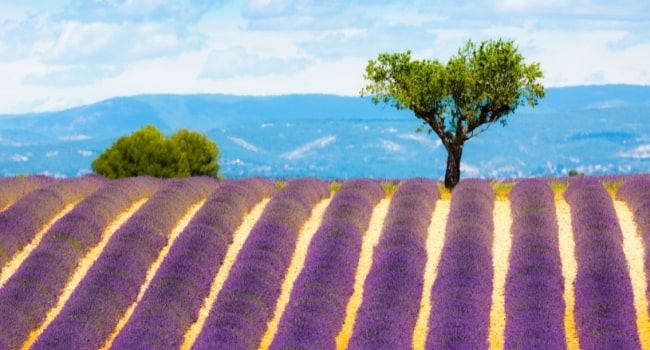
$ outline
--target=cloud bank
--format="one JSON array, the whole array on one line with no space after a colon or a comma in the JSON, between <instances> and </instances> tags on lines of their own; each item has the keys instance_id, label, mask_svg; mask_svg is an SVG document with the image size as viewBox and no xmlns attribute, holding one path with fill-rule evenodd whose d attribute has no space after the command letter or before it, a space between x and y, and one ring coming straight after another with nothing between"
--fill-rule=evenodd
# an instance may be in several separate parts
<instances>
[{"instance_id":1,"label":"cloud bank","mask_svg":"<svg viewBox=\"0 0 650 350\"><path fill-rule=\"evenodd\" d=\"M112 0L52 2L7 0L0 3L0 73L3 77L2 88L7 92L0 103L0 113L30 112L63 108L116 96L146 93L228 93L232 94L333 93L343 95L356 95L363 84L362 74L366 63L380 53L412 50L415 57L445 60L470 38L476 41L498 37L513 39L528 60L540 62L545 75L544 83L549 86L614 83L650 84L650 67L645 63L650 54L650 2L623 0L614 3L602 0L551 0L542 2L529 0L445 1L434 2L374 0L363 1L269 0L172 1L154 0Z\"/></svg>"}]
</instances>

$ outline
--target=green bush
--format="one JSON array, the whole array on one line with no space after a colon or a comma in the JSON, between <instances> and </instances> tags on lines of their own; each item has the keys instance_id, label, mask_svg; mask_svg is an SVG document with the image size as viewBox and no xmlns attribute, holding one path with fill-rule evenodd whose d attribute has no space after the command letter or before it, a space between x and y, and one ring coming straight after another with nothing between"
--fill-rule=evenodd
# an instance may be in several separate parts
<instances>
[{"instance_id":1,"label":"green bush","mask_svg":"<svg viewBox=\"0 0 650 350\"><path fill-rule=\"evenodd\" d=\"M216 143L200 133L182 129L167 138L154 125L148 125L143 128L134 132L129 136L120 137L116 142L93 161L92 166L94 172L110 178L120 178L134 176L147 175L164 178L175 177L202 176L200 175L217 176L219 151Z\"/></svg>"}]
</instances>

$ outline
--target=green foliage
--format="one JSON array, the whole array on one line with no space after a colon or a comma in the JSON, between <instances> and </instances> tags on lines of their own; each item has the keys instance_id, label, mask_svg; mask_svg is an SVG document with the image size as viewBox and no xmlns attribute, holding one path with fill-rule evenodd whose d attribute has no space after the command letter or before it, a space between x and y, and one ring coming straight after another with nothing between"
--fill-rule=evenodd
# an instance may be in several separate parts
<instances>
[{"instance_id":1,"label":"green foliage","mask_svg":"<svg viewBox=\"0 0 650 350\"><path fill-rule=\"evenodd\" d=\"M364 76L369 83L360 92L362 96L371 94L373 103L390 103L398 109L411 109L417 118L423 120L423 127L417 129L436 133L449 153L444 187L451 188L459 181L460 159L464 142L469 139L487 130L490 125L497 121L505 125L507 116L512 113L520 106L528 104L534 107L545 94L543 86L538 81L543 75L539 63L525 64L524 58L511 40L486 40L477 45L470 40L446 64L436 60L412 60L410 50L403 53L381 53L376 60L369 60Z\"/></svg>"},{"instance_id":2,"label":"green foliage","mask_svg":"<svg viewBox=\"0 0 650 350\"><path fill-rule=\"evenodd\" d=\"M382 187L387 196L391 196L396 190L400 183L399 181L382 181L381 184Z\"/></svg>"},{"instance_id":3,"label":"green foliage","mask_svg":"<svg viewBox=\"0 0 650 350\"><path fill-rule=\"evenodd\" d=\"M514 186L515 185L515 181L507 180L508 181L501 180L496 181L492 182L492 187L495 193L496 199L499 200L508 200L510 192Z\"/></svg>"},{"instance_id":4,"label":"green foliage","mask_svg":"<svg viewBox=\"0 0 650 350\"><path fill-rule=\"evenodd\" d=\"M331 181L329 185L331 194L332 193L336 193L339 190L342 185L342 182L338 181Z\"/></svg>"},{"instance_id":5,"label":"green foliage","mask_svg":"<svg viewBox=\"0 0 650 350\"><path fill-rule=\"evenodd\" d=\"M570 177L579 176L584 176L584 173L581 172L577 170L573 169L569 170L568 174Z\"/></svg>"},{"instance_id":6,"label":"green foliage","mask_svg":"<svg viewBox=\"0 0 650 350\"><path fill-rule=\"evenodd\" d=\"M188 131L187 129L181 129L170 137L171 143L177 145L180 150L185 156L189 165L190 176L209 175L216 176L218 168L217 161L219 155L219 151L215 143L207 138L206 136L197 132Z\"/></svg>"},{"instance_id":7,"label":"green foliage","mask_svg":"<svg viewBox=\"0 0 650 350\"><path fill-rule=\"evenodd\" d=\"M163 178L197 176L202 175L217 176L218 168L217 162L218 154L217 145L202 134L182 129L167 139L154 125L147 125L146 127L134 132L129 136L120 137L112 146L94 160L92 164L93 171L109 178L120 178L132 176L148 175Z\"/></svg>"}]
</instances>

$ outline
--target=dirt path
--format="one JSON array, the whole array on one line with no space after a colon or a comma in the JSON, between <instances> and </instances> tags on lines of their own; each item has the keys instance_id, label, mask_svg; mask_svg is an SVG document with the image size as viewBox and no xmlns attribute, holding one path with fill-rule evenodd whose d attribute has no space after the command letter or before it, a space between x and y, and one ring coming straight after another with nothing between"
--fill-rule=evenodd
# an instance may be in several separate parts
<instances>
[{"instance_id":1,"label":"dirt path","mask_svg":"<svg viewBox=\"0 0 650 350\"><path fill-rule=\"evenodd\" d=\"M566 307L565 310L565 330L568 350L579 350L578 336L573 312L575 303L574 296L575 291L574 284L577 272L577 263L574 252L575 250L575 244L573 238L570 208L567 202L563 199L556 198L555 202L558 227L560 255L562 266L562 272L564 279L564 298Z\"/></svg>"},{"instance_id":2,"label":"dirt path","mask_svg":"<svg viewBox=\"0 0 650 350\"><path fill-rule=\"evenodd\" d=\"M373 249L379 240L383 225L383 221L387 214L390 201L390 197L386 197L379 202L373 210L370 220L368 229L364 235L361 249L359 262L355 276L354 291L346 307L346 317L342 328L336 338L336 349L346 349L351 336L357 312L361 304L363 293L363 285L372 263Z\"/></svg>"},{"instance_id":3,"label":"dirt path","mask_svg":"<svg viewBox=\"0 0 650 350\"><path fill-rule=\"evenodd\" d=\"M269 322L265 333L261 341L259 350L267 350L270 346L277 331L280 319L288 303L294 283L303 267L309 245L314 235L321 223L323 215L332 198L330 197L318 203L312 210L310 218L306 221L300 231L296 245L296 248L293 255L286 275L281 288L281 292L272 318Z\"/></svg>"},{"instance_id":4,"label":"dirt path","mask_svg":"<svg viewBox=\"0 0 650 350\"><path fill-rule=\"evenodd\" d=\"M490 349L502 349L504 345L504 335L506 322L505 307L505 285L509 262L509 255L512 243L511 234L512 219L511 215L510 202L506 200L497 200L494 204L494 211L493 218L494 222L493 261L494 276L493 281L492 304L490 312L490 333L488 341Z\"/></svg>"},{"instance_id":5,"label":"dirt path","mask_svg":"<svg viewBox=\"0 0 650 350\"><path fill-rule=\"evenodd\" d=\"M450 199L442 199L437 201L436 205L433 212L426 243L427 259L424 272L423 291L418 317L414 328L413 337L413 349L424 349L425 347L428 330L428 323L431 310L431 305L430 300L432 287L437 274L437 270L444 241L447 218L450 210Z\"/></svg>"},{"instance_id":6,"label":"dirt path","mask_svg":"<svg viewBox=\"0 0 650 350\"><path fill-rule=\"evenodd\" d=\"M204 299L202 307L199 311L197 320L186 332L180 349L190 349L198 336L206 320L210 310L216 299L220 289L229 274L238 254L247 238L251 230L262 214L266 206L271 198L265 198L256 205L244 218L242 223L233 234L233 241L228 248L222 264L214 278L208 296Z\"/></svg>"},{"instance_id":7,"label":"dirt path","mask_svg":"<svg viewBox=\"0 0 650 350\"><path fill-rule=\"evenodd\" d=\"M187 210L185 214L176 224L171 231L167 243L163 248L154 262L149 268L146 275L145 282L141 285L140 290L135 302L131 305L117 323L116 327L105 343L101 348L102 350L106 350L110 348L114 340L131 316L137 305L139 303L160 266L177 238L198 211L204 205L206 198L193 205Z\"/></svg>"},{"instance_id":8,"label":"dirt path","mask_svg":"<svg viewBox=\"0 0 650 350\"><path fill-rule=\"evenodd\" d=\"M7 281L16 271L33 250L33 249L37 247L44 236L53 224L73 209L78 202L74 202L67 205L54 217L41 228L36 234L34 238L8 261L2 269L0 276L0 288L2 288Z\"/></svg>"},{"instance_id":9,"label":"dirt path","mask_svg":"<svg viewBox=\"0 0 650 350\"><path fill-rule=\"evenodd\" d=\"M625 202L619 201L614 201L614 205L623 235L623 247L630 273L634 298L634 305L636 309L637 325L640 341L643 349L650 349L650 317L648 314L648 301L646 297L647 284L646 275L644 268L644 257L643 242L633 217L633 214Z\"/></svg>"},{"instance_id":10,"label":"dirt path","mask_svg":"<svg viewBox=\"0 0 650 350\"><path fill-rule=\"evenodd\" d=\"M80 260L76 269L64 288L55 307L50 310L47 314L45 320L41 326L32 332L22 347L22 349L28 349L36 341L38 337L49 325L56 317L70 297L74 290L86 274L92 265L98 258L104 249L110 238L117 229L125 222L148 200L146 198L137 202L120 214L110 223L107 226L103 232L100 242L94 247Z\"/></svg>"}]
</instances>

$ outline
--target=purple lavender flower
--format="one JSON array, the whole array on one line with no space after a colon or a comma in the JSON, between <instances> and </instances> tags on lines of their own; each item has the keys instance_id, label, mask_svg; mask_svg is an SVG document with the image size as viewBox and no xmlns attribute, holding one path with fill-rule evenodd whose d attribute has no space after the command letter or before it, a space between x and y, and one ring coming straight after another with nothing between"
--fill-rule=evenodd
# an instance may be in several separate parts
<instances>
[{"instance_id":1,"label":"purple lavender flower","mask_svg":"<svg viewBox=\"0 0 650 350\"><path fill-rule=\"evenodd\" d=\"M52 178L41 176L29 176L25 177L8 177L0 179L0 210L8 206L32 191L42 187L54 181Z\"/></svg>"},{"instance_id":2,"label":"purple lavender flower","mask_svg":"<svg viewBox=\"0 0 650 350\"><path fill-rule=\"evenodd\" d=\"M227 279L221 289L202 330L193 346L194 349L236 348L243 349L256 349L266 329L267 322L271 318L289 262L294 251L298 233L302 225L307 219L314 205L329 195L329 189L326 182L314 179L299 179L288 182L286 186L274 195L250 233L235 262Z\"/></svg>"},{"instance_id":3,"label":"purple lavender flower","mask_svg":"<svg viewBox=\"0 0 650 350\"><path fill-rule=\"evenodd\" d=\"M39 230L68 204L77 201L93 192L104 182L100 179L90 178L84 178L60 180L54 181L49 184L31 192L23 197L6 210L0 213L0 266L4 265L12 256L32 240Z\"/></svg>"},{"instance_id":4,"label":"purple lavender flower","mask_svg":"<svg viewBox=\"0 0 650 350\"><path fill-rule=\"evenodd\" d=\"M362 236L367 228L372 209L383 196L383 190L377 182L362 179L344 182L330 203L323 217L323 221L310 243L303 269L294 283L289 302L281 318L271 349L301 348L334 348L336 335L344 322L347 301L353 292L354 279L361 247Z\"/></svg>"},{"instance_id":5,"label":"purple lavender flower","mask_svg":"<svg viewBox=\"0 0 650 350\"><path fill-rule=\"evenodd\" d=\"M562 275L558 239L558 228L555 216L555 208L554 195L547 183L541 180L522 180L515 185L510 194L511 208L513 220L511 231L513 241L509 261L509 269L506 277L505 294L506 327L505 332L505 349L566 349L564 318L565 305L563 297L564 283Z\"/></svg>"},{"instance_id":6,"label":"purple lavender flower","mask_svg":"<svg viewBox=\"0 0 650 350\"><path fill-rule=\"evenodd\" d=\"M358 311L349 345L349 349L399 349L410 348L413 332L419 309L422 292L424 266L426 261L425 239L432 212L439 195L434 181L422 179L413 179L400 184L393 196L378 245L375 247L372 266L364 283L363 301Z\"/></svg>"},{"instance_id":7,"label":"purple lavender flower","mask_svg":"<svg viewBox=\"0 0 650 350\"><path fill-rule=\"evenodd\" d=\"M101 255L81 281L60 313L36 341L32 348L39 349L61 348L72 349L97 348L106 340L125 311L136 299L149 267L157 257L165 243L172 228L190 206L198 201L217 186L217 182L203 179L190 178L181 180L167 180L161 188L124 224L114 233Z\"/></svg>"},{"instance_id":8,"label":"purple lavender flower","mask_svg":"<svg viewBox=\"0 0 650 350\"><path fill-rule=\"evenodd\" d=\"M571 207L572 225L576 249L575 253L578 266L575 284L575 317L581 347L587 349L614 348L641 349L636 324L636 313L633 303L632 287L622 246L622 234L610 196L598 180L591 178L582 178L573 181L566 190L565 197Z\"/></svg>"},{"instance_id":9,"label":"purple lavender flower","mask_svg":"<svg viewBox=\"0 0 650 350\"><path fill-rule=\"evenodd\" d=\"M494 227L492 214L494 194L488 182L483 180L470 179L461 181L452 192L451 206L445 234L445 239L438 267L438 272L432 288L431 297L432 308L429 320L429 331L426 342L426 349L452 348L457 349L487 349L487 342L493 278L492 257L492 243L494 235Z\"/></svg>"}]
</instances>

